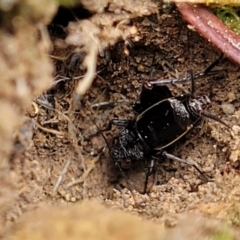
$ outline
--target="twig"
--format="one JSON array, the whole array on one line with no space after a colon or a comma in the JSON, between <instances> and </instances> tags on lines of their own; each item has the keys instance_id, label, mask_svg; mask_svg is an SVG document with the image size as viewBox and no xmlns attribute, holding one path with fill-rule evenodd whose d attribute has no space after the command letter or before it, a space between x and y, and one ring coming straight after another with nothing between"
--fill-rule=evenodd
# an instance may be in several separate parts
<instances>
[{"instance_id":1,"label":"twig","mask_svg":"<svg viewBox=\"0 0 240 240\"><path fill-rule=\"evenodd\" d=\"M53 191L56 192L63 178L63 177L66 173L69 166L71 162L71 160L68 160L65 165L64 168L60 173L55 185L54 186Z\"/></svg>"},{"instance_id":2,"label":"twig","mask_svg":"<svg viewBox=\"0 0 240 240\"><path fill-rule=\"evenodd\" d=\"M55 130L47 128L46 128L42 126L37 122L36 123L37 127L46 132L48 132L56 135L63 136L66 134L63 132L62 132Z\"/></svg>"},{"instance_id":3,"label":"twig","mask_svg":"<svg viewBox=\"0 0 240 240\"><path fill-rule=\"evenodd\" d=\"M176 1L176 5L178 9L183 16L184 19L189 23L203 36L210 42L216 46L219 49L228 57L236 63L240 64L240 46L239 48L240 37L235 32L230 29L222 22L207 8L199 4L177 3Z\"/></svg>"},{"instance_id":4,"label":"twig","mask_svg":"<svg viewBox=\"0 0 240 240\"><path fill-rule=\"evenodd\" d=\"M81 177L67 184L67 188L69 188L77 184L83 183L86 179L90 173L94 168L95 164L99 159L99 157L96 157L93 161L93 163L89 168L84 171Z\"/></svg>"},{"instance_id":5,"label":"twig","mask_svg":"<svg viewBox=\"0 0 240 240\"><path fill-rule=\"evenodd\" d=\"M90 50L89 54L85 57L83 64L87 67L87 71L85 75L82 80L78 83L78 85L76 89L77 94L78 94L81 96L83 96L89 88L91 85L94 78L96 74L96 70L97 54L97 44L95 43L93 43Z\"/></svg>"}]
</instances>

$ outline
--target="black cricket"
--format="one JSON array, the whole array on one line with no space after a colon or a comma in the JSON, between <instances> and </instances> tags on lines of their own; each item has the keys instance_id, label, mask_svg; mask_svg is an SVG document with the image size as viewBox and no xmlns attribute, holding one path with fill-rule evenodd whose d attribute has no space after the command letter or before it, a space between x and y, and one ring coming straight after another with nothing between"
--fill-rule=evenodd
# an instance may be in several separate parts
<instances>
[{"instance_id":1,"label":"black cricket","mask_svg":"<svg viewBox=\"0 0 240 240\"><path fill-rule=\"evenodd\" d=\"M110 121L108 127L103 131L110 130L113 125L125 128L116 136L111 139L109 143L110 155L112 159L120 170L128 185L129 185L125 177L124 169L129 169L133 162L148 160L148 167L144 188L146 194L149 176L153 173L155 162L163 157L184 163L193 167L204 177L209 180L195 164L175 156L167 152L166 148L173 144L185 135L198 124L203 117L211 118L223 124L228 128L230 128L227 124L213 115L205 111L206 107L210 104L210 99L206 96L195 96L195 89L194 78L215 75L217 71L211 71L212 65L204 71L195 75L190 71L187 77L180 79L175 79L148 81L144 81L140 96L134 104L133 109L136 113L136 117L132 120L124 120L114 119ZM191 89L189 94L173 97L171 92L166 84L191 80Z\"/></svg>"}]
</instances>

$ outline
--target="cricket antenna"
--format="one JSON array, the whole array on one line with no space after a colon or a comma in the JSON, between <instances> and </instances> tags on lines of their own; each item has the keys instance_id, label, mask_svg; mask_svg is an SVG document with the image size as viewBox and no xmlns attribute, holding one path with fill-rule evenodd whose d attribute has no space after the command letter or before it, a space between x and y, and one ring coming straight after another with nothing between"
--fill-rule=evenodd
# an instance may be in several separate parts
<instances>
[{"instance_id":1,"label":"cricket antenna","mask_svg":"<svg viewBox=\"0 0 240 240\"><path fill-rule=\"evenodd\" d=\"M226 127L231 130L232 129L231 126L226 123L222 120L216 116L211 114L212 113L207 112L203 111L205 112L201 112L201 116L211 119L218 122L222 124Z\"/></svg>"}]
</instances>

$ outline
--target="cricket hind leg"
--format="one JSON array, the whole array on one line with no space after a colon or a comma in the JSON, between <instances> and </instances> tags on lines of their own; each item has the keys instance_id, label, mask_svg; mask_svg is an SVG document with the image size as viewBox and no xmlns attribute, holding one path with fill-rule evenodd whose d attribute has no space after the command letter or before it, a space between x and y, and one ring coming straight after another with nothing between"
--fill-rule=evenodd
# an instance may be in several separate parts
<instances>
[{"instance_id":1,"label":"cricket hind leg","mask_svg":"<svg viewBox=\"0 0 240 240\"><path fill-rule=\"evenodd\" d=\"M166 152L167 151L165 151L161 154L165 157L169 159L171 159L175 161L177 161L181 163L183 163L194 168L199 174L205 178L206 182L210 182L213 180L207 176L205 176L207 175L203 173L196 164L188 161L184 159L182 159L178 157L176 157L176 156Z\"/></svg>"},{"instance_id":2,"label":"cricket hind leg","mask_svg":"<svg viewBox=\"0 0 240 240\"><path fill-rule=\"evenodd\" d=\"M152 188L154 184L156 179L155 180L156 176L156 171L155 166L156 162L158 159L157 157L151 156L151 157L147 170L144 184L144 188L143 192L144 194L150 192L150 191ZM152 177L154 178L152 183L150 187L148 187L149 183L149 180L150 176L154 176Z\"/></svg>"}]
</instances>

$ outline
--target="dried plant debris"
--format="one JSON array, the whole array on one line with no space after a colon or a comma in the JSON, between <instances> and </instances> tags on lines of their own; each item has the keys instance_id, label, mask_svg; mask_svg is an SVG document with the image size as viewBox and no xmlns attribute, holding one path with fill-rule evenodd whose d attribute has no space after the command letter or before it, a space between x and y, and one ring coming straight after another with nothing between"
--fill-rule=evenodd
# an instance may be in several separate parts
<instances>
[{"instance_id":1,"label":"dried plant debris","mask_svg":"<svg viewBox=\"0 0 240 240\"><path fill-rule=\"evenodd\" d=\"M11 136L18 126L24 113L24 110L28 105L34 94L38 95L50 85L52 72L52 66L47 55L50 48L50 42L44 25L50 20L56 8L55 4L51 3L47 4L48 10L43 13L42 5L35 1L26 1L21 2L17 1L10 1L7 5L2 0L0 4L1 24L0 33L1 35L0 46L2 50L0 54L0 69L3 74L0 80L1 87L0 92L0 105L1 117L0 121L1 131L0 137L2 144L0 148L0 152L2 155L1 161L5 161L10 151L11 145ZM26 36L28 40L26 43ZM15 118L19 120L14 121Z\"/></svg>"},{"instance_id":2,"label":"dried plant debris","mask_svg":"<svg viewBox=\"0 0 240 240\"><path fill-rule=\"evenodd\" d=\"M140 0L135 1L133 0L129 0L131 1L125 0L119 0L121 1L113 0L114 1L106 0L101 0L96 3L94 0L89 0L91 1L85 0L81 0L81 4L87 9L92 12L102 13L103 12L109 12L117 14L125 14L127 13L131 15L127 15L132 18L141 16L145 15L149 15L153 12L157 10L157 5L152 1L146 0L148 1Z\"/></svg>"},{"instance_id":3,"label":"dried plant debris","mask_svg":"<svg viewBox=\"0 0 240 240\"><path fill-rule=\"evenodd\" d=\"M98 6L98 13L89 19L69 24L68 29L69 33L66 39L66 43L82 49L86 54L83 64L87 71L84 77L81 81L75 91L80 95L83 95L90 87L95 76L97 61L97 57L100 52L100 54L108 47L114 45L117 41L130 39L137 34L137 29L133 26L130 25L130 19L153 13L157 11L157 6L150 1L114 1L110 3L103 1L102 8ZM84 6L91 10L91 1L86 3L82 2ZM101 1L97 4L101 5ZM103 5L104 7L104 13L103 10Z\"/></svg>"}]
</instances>

